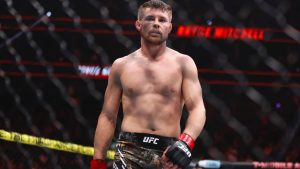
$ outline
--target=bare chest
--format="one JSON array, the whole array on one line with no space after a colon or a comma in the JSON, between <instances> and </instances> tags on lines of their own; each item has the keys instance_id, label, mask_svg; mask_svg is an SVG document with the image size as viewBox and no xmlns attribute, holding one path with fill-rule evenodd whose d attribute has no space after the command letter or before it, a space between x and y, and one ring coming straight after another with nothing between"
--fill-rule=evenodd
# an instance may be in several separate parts
<instances>
[{"instance_id":1,"label":"bare chest","mask_svg":"<svg viewBox=\"0 0 300 169\"><path fill-rule=\"evenodd\" d=\"M121 82L124 94L130 96L136 96L149 93L158 94L165 96L169 96L181 92L182 74L179 65L173 64L158 63L154 64L141 64L135 63L127 66L123 71L121 78Z\"/></svg>"}]
</instances>

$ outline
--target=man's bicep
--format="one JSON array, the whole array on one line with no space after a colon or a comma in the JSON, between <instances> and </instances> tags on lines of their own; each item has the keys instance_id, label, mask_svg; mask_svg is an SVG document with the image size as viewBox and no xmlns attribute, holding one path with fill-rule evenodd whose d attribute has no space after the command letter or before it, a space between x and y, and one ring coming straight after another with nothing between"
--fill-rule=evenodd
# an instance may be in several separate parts
<instances>
[{"instance_id":1,"label":"man's bicep","mask_svg":"<svg viewBox=\"0 0 300 169\"><path fill-rule=\"evenodd\" d=\"M105 94L104 100L103 111L104 112L114 112L118 111L118 109L120 102L122 90L121 89L118 85L114 84L108 84Z\"/></svg>"},{"instance_id":2,"label":"man's bicep","mask_svg":"<svg viewBox=\"0 0 300 169\"><path fill-rule=\"evenodd\" d=\"M122 92L118 70L114 69L117 68L113 65L111 72L109 76L108 83L105 93L104 102L102 112L107 113L117 113L119 106L121 98Z\"/></svg>"},{"instance_id":3,"label":"man's bicep","mask_svg":"<svg viewBox=\"0 0 300 169\"><path fill-rule=\"evenodd\" d=\"M190 60L185 68L183 80L183 94L185 103L188 109L192 109L198 104L202 102L202 91L199 80L198 75L198 71L196 66L194 62Z\"/></svg>"}]
</instances>

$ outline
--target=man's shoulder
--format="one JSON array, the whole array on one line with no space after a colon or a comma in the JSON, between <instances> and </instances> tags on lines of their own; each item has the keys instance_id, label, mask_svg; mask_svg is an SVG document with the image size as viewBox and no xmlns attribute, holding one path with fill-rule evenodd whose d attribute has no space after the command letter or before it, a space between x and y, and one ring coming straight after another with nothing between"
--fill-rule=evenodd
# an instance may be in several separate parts
<instances>
[{"instance_id":1,"label":"man's shoulder","mask_svg":"<svg viewBox=\"0 0 300 169\"><path fill-rule=\"evenodd\" d=\"M173 57L170 58L174 58L176 60L181 64L185 64L191 62L193 62L193 59L188 55L175 50L170 48L169 49L168 47L169 55Z\"/></svg>"},{"instance_id":2,"label":"man's shoulder","mask_svg":"<svg viewBox=\"0 0 300 169\"><path fill-rule=\"evenodd\" d=\"M127 62L132 58L137 55L137 51L135 51L129 54L119 58L114 61L114 63L119 64L123 64Z\"/></svg>"},{"instance_id":3,"label":"man's shoulder","mask_svg":"<svg viewBox=\"0 0 300 169\"><path fill-rule=\"evenodd\" d=\"M171 55L177 59L185 59L190 58L190 56L186 54L180 52L171 48L168 48L169 54Z\"/></svg>"},{"instance_id":4,"label":"man's shoulder","mask_svg":"<svg viewBox=\"0 0 300 169\"><path fill-rule=\"evenodd\" d=\"M122 69L122 67L132 60L132 59L136 54L137 56L137 51L133 52L129 54L124 56L117 59L113 62L112 67L115 67L113 68L120 70L118 69Z\"/></svg>"}]
</instances>

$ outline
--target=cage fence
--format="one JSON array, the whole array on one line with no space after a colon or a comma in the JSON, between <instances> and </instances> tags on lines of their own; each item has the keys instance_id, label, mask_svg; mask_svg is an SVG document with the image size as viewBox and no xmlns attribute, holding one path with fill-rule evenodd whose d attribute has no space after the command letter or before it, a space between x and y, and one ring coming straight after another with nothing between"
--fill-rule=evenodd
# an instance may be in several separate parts
<instances>
[{"instance_id":1,"label":"cage fence","mask_svg":"<svg viewBox=\"0 0 300 169\"><path fill-rule=\"evenodd\" d=\"M196 141L196 147L193 153L194 160L213 159L234 162L266 161L293 162L300 162L300 132L299 128L300 120L300 44L299 2L294 0L250 0L246 1L238 0L229 1L225 0L167 0L173 6L173 30L168 41L169 46L192 57L197 65L207 113L207 121L203 131ZM0 129L46 138L88 146L93 146L93 136L102 103L111 64L115 60L139 48L139 35L134 26L137 8L143 1L129 0L102 1L92 0L83 1L57 0L50 1L32 0L25 1L1 0L0 6ZM66 152L8 141L0 140L0 168L74 168L88 168L91 156L75 153ZM184 110L182 128L187 115ZM120 109L120 122L122 113Z\"/></svg>"}]
</instances>

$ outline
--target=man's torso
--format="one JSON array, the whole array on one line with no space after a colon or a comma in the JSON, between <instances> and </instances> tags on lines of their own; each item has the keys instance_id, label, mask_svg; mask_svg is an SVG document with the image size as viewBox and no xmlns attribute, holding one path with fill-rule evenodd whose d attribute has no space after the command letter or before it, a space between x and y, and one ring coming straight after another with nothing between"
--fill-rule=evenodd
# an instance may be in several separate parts
<instances>
[{"instance_id":1,"label":"man's torso","mask_svg":"<svg viewBox=\"0 0 300 169\"><path fill-rule=\"evenodd\" d=\"M122 67L120 74L120 81L123 93L122 97L122 101L124 116L122 124L122 131L134 132L149 133L172 137L180 135L180 120L183 103L181 88L182 84L182 68L180 60L183 56L179 53L169 49L164 56L157 60L149 60L148 58L142 57L138 51L123 58Z\"/></svg>"}]
</instances>

